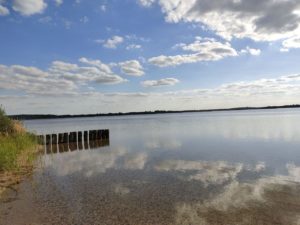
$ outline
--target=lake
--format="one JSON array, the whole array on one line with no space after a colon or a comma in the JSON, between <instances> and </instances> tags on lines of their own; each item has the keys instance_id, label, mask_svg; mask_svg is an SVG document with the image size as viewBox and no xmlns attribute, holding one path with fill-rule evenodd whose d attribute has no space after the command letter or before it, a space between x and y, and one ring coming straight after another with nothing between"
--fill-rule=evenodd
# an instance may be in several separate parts
<instances>
[{"instance_id":1,"label":"lake","mask_svg":"<svg viewBox=\"0 0 300 225\"><path fill-rule=\"evenodd\" d=\"M38 167L32 178L21 185L18 200L10 203L12 208L11 212L7 212L7 221L14 221L13 224L33 223L52 224L208 224L300 224L300 109L278 109L276 110L264 110L148 115L45 120L25 121L25 125L30 131L40 134L57 133L98 129L109 129L110 133L109 145L95 149L81 150L51 154L44 154L37 163ZM19 212L19 216L13 215L13 212ZM31 209L26 209L29 201Z\"/></svg>"}]
</instances>

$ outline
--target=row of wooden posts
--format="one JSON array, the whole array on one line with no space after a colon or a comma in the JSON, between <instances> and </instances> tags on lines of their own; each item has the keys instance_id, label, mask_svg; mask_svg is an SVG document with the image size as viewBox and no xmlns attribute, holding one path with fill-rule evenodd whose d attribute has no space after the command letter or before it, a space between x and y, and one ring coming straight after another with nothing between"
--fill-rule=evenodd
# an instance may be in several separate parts
<instances>
[{"instance_id":1,"label":"row of wooden posts","mask_svg":"<svg viewBox=\"0 0 300 225\"><path fill-rule=\"evenodd\" d=\"M109 145L109 130L98 130L82 131L66 133L53 134L39 135L38 136L39 143L45 147L45 153L53 153L71 151L85 149L91 149Z\"/></svg>"},{"instance_id":2,"label":"row of wooden posts","mask_svg":"<svg viewBox=\"0 0 300 225\"><path fill-rule=\"evenodd\" d=\"M82 140L85 142L99 140L108 140L109 138L109 130L105 129L107 130L96 130L84 131L65 133L53 134L39 135L38 137L39 143L43 145L56 144L60 144L78 142L82 142Z\"/></svg>"}]
</instances>

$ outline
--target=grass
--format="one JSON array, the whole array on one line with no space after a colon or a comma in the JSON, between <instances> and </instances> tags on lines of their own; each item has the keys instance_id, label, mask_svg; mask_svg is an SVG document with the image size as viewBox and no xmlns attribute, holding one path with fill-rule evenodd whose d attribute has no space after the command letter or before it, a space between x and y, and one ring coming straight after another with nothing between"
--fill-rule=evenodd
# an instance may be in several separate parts
<instances>
[{"instance_id":1,"label":"grass","mask_svg":"<svg viewBox=\"0 0 300 225\"><path fill-rule=\"evenodd\" d=\"M8 188L15 184L19 183L26 174L30 174L33 169L34 161L37 155L38 145L37 141L34 135L27 132L21 123L18 121L11 120L5 113L5 112L0 105L0 196Z\"/></svg>"},{"instance_id":2,"label":"grass","mask_svg":"<svg viewBox=\"0 0 300 225\"><path fill-rule=\"evenodd\" d=\"M20 133L5 135L0 136L0 171L20 171L23 167L27 167L32 166L34 160L36 155L36 148L37 144L36 139L33 135L25 132L26 133Z\"/></svg>"},{"instance_id":3,"label":"grass","mask_svg":"<svg viewBox=\"0 0 300 225\"><path fill-rule=\"evenodd\" d=\"M5 112L3 108L0 105L0 134L6 134L15 132L13 130L13 121L8 117L7 117Z\"/></svg>"}]
</instances>

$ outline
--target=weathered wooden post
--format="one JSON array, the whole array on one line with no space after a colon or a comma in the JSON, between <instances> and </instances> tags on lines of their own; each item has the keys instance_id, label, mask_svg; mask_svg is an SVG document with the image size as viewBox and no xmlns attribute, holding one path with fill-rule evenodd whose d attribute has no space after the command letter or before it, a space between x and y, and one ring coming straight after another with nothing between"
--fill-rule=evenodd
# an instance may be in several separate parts
<instances>
[{"instance_id":1,"label":"weathered wooden post","mask_svg":"<svg viewBox=\"0 0 300 225\"><path fill-rule=\"evenodd\" d=\"M70 133L69 134L69 142L72 143L77 141L77 136L76 132L72 132Z\"/></svg>"},{"instance_id":2,"label":"weathered wooden post","mask_svg":"<svg viewBox=\"0 0 300 225\"><path fill-rule=\"evenodd\" d=\"M89 131L84 131L84 149L88 149L89 147L89 143L88 136L89 138L88 132Z\"/></svg>"},{"instance_id":3,"label":"weathered wooden post","mask_svg":"<svg viewBox=\"0 0 300 225\"><path fill-rule=\"evenodd\" d=\"M45 135L38 135L37 137L37 141L39 145L45 145L44 136Z\"/></svg>"},{"instance_id":4,"label":"weathered wooden post","mask_svg":"<svg viewBox=\"0 0 300 225\"><path fill-rule=\"evenodd\" d=\"M95 130L90 130L89 133L89 140L91 141L95 140L96 136L95 138Z\"/></svg>"},{"instance_id":5,"label":"weathered wooden post","mask_svg":"<svg viewBox=\"0 0 300 225\"><path fill-rule=\"evenodd\" d=\"M94 130L90 130L89 133L89 148L93 148L94 144L94 138L95 140L94 134L95 136Z\"/></svg>"},{"instance_id":6,"label":"weathered wooden post","mask_svg":"<svg viewBox=\"0 0 300 225\"><path fill-rule=\"evenodd\" d=\"M57 142L57 134L52 134L52 144L56 144Z\"/></svg>"},{"instance_id":7,"label":"weathered wooden post","mask_svg":"<svg viewBox=\"0 0 300 225\"><path fill-rule=\"evenodd\" d=\"M46 151L48 154L51 153L51 142L50 144L51 140L51 137L48 133L46 136L46 144L45 142L46 146Z\"/></svg>"},{"instance_id":8,"label":"weathered wooden post","mask_svg":"<svg viewBox=\"0 0 300 225\"><path fill-rule=\"evenodd\" d=\"M58 144L60 144L64 143L64 134L63 133L59 133L58 138Z\"/></svg>"},{"instance_id":9,"label":"weathered wooden post","mask_svg":"<svg viewBox=\"0 0 300 225\"><path fill-rule=\"evenodd\" d=\"M49 145L50 143L50 138L51 140L50 135L47 134L46 137L46 145Z\"/></svg>"},{"instance_id":10,"label":"weathered wooden post","mask_svg":"<svg viewBox=\"0 0 300 225\"><path fill-rule=\"evenodd\" d=\"M52 134L51 138L52 140L51 145L52 143L52 151L53 153L57 153L58 149L57 148L57 140L58 142L57 138L57 134Z\"/></svg>"},{"instance_id":11,"label":"weathered wooden post","mask_svg":"<svg viewBox=\"0 0 300 225\"><path fill-rule=\"evenodd\" d=\"M108 129L104 130L98 130L82 131L66 133L39 135L36 136L37 140L40 144L44 144L45 148L45 153L49 154L50 153L54 153L61 152L78 150L87 149L91 149L109 145L109 130Z\"/></svg>"},{"instance_id":12,"label":"weathered wooden post","mask_svg":"<svg viewBox=\"0 0 300 225\"><path fill-rule=\"evenodd\" d=\"M99 130L94 131L96 132L96 140L102 139L101 138L101 131Z\"/></svg>"},{"instance_id":13,"label":"weathered wooden post","mask_svg":"<svg viewBox=\"0 0 300 225\"><path fill-rule=\"evenodd\" d=\"M69 135L69 147L71 151L73 151L77 149L77 132L71 132Z\"/></svg>"},{"instance_id":14,"label":"weathered wooden post","mask_svg":"<svg viewBox=\"0 0 300 225\"><path fill-rule=\"evenodd\" d=\"M83 149L83 146L82 139L83 141L82 137L82 133L80 130L78 133L78 149L81 150Z\"/></svg>"},{"instance_id":15,"label":"weathered wooden post","mask_svg":"<svg viewBox=\"0 0 300 225\"><path fill-rule=\"evenodd\" d=\"M64 135L63 142L64 143L68 143L69 141L69 137L68 133L64 133L63 137Z\"/></svg>"},{"instance_id":16,"label":"weathered wooden post","mask_svg":"<svg viewBox=\"0 0 300 225\"><path fill-rule=\"evenodd\" d=\"M105 129L107 130L103 130L102 135L102 139L106 140L109 139L109 130Z\"/></svg>"}]
</instances>

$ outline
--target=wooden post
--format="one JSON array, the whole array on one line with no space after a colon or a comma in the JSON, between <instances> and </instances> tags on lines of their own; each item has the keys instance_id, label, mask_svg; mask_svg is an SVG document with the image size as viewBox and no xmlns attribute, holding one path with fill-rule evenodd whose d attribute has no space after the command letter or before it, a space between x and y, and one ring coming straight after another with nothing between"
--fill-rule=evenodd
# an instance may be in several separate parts
<instances>
[{"instance_id":1,"label":"wooden post","mask_svg":"<svg viewBox=\"0 0 300 225\"><path fill-rule=\"evenodd\" d=\"M37 138L38 144L42 145L46 145L45 144L44 141L45 143L44 139L44 135L38 135Z\"/></svg>"},{"instance_id":2,"label":"wooden post","mask_svg":"<svg viewBox=\"0 0 300 225\"><path fill-rule=\"evenodd\" d=\"M39 143L45 145L45 151L48 155L48 153L55 153L59 152L79 150L96 148L109 145L109 129L99 130L82 131L66 133L53 134L41 135L36 136Z\"/></svg>"},{"instance_id":3,"label":"wooden post","mask_svg":"<svg viewBox=\"0 0 300 225\"><path fill-rule=\"evenodd\" d=\"M82 131L78 132L78 149L81 150L83 149L83 146L82 139L83 141L82 136L82 132L80 132Z\"/></svg>"},{"instance_id":4,"label":"wooden post","mask_svg":"<svg viewBox=\"0 0 300 225\"><path fill-rule=\"evenodd\" d=\"M88 141L88 131L84 131L83 137L84 143L84 149L88 149L89 148Z\"/></svg>"},{"instance_id":5,"label":"wooden post","mask_svg":"<svg viewBox=\"0 0 300 225\"><path fill-rule=\"evenodd\" d=\"M57 138L57 134L52 134L52 149L53 153L57 153L58 149L57 148L57 140L58 142Z\"/></svg>"},{"instance_id":6,"label":"wooden post","mask_svg":"<svg viewBox=\"0 0 300 225\"><path fill-rule=\"evenodd\" d=\"M63 133L59 133L58 138L58 144L60 144L64 143L64 134Z\"/></svg>"},{"instance_id":7,"label":"wooden post","mask_svg":"<svg viewBox=\"0 0 300 225\"><path fill-rule=\"evenodd\" d=\"M50 135L46 135L46 145L49 145L50 143L50 139L51 139Z\"/></svg>"},{"instance_id":8,"label":"wooden post","mask_svg":"<svg viewBox=\"0 0 300 225\"><path fill-rule=\"evenodd\" d=\"M52 134L52 144L57 144L57 134Z\"/></svg>"},{"instance_id":9,"label":"wooden post","mask_svg":"<svg viewBox=\"0 0 300 225\"><path fill-rule=\"evenodd\" d=\"M71 151L73 151L77 149L77 132L71 132L69 135L69 147Z\"/></svg>"}]
</instances>

